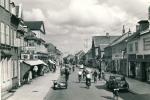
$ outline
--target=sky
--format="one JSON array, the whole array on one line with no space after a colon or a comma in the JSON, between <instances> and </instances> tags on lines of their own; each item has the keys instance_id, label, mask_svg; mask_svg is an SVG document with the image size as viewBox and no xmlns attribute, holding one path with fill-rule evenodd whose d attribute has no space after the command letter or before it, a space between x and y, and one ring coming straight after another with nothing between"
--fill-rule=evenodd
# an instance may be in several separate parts
<instances>
[{"instance_id":1,"label":"sky","mask_svg":"<svg viewBox=\"0 0 150 100\"><path fill-rule=\"evenodd\" d=\"M91 42L92 36L94 36L105 35L107 32L111 35L121 35L122 33L122 29L123 25L125 25L126 33L129 29L130 27L131 31L135 31L135 26L139 20L146 19L148 19L148 7L150 3L150 1L146 0L12 0L17 4L22 4L23 8L24 20L43 20L45 24L46 32L46 41L52 43L57 46L57 48L61 50L64 53L71 53L73 54L77 52L82 49L86 51L90 48L91 48Z\"/></svg>"}]
</instances>

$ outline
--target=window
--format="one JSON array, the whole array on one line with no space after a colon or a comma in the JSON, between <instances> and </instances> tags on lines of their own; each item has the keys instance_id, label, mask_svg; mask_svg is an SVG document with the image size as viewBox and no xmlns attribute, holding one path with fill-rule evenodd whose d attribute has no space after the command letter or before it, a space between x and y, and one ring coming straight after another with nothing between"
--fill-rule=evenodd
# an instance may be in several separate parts
<instances>
[{"instance_id":1,"label":"window","mask_svg":"<svg viewBox=\"0 0 150 100\"><path fill-rule=\"evenodd\" d=\"M128 51L131 52L133 51L133 44L129 44L128 47Z\"/></svg>"},{"instance_id":2,"label":"window","mask_svg":"<svg viewBox=\"0 0 150 100\"><path fill-rule=\"evenodd\" d=\"M5 0L5 6L6 10L8 10L9 12L10 6L10 0Z\"/></svg>"},{"instance_id":3,"label":"window","mask_svg":"<svg viewBox=\"0 0 150 100\"><path fill-rule=\"evenodd\" d=\"M10 26L6 25L6 44L9 45L10 34L9 31L9 27Z\"/></svg>"},{"instance_id":4,"label":"window","mask_svg":"<svg viewBox=\"0 0 150 100\"><path fill-rule=\"evenodd\" d=\"M143 39L144 46L144 50L150 50L150 37L146 38Z\"/></svg>"},{"instance_id":5,"label":"window","mask_svg":"<svg viewBox=\"0 0 150 100\"><path fill-rule=\"evenodd\" d=\"M1 25L1 33L0 31L1 35L1 43L5 44L5 27L4 23L1 23L0 27Z\"/></svg>"},{"instance_id":6,"label":"window","mask_svg":"<svg viewBox=\"0 0 150 100\"><path fill-rule=\"evenodd\" d=\"M29 41L28 42L28 46L35 46L34 43L34 42L35 41L31 40Z\"/></svg>"},{"instance_id":7,"label":"window","mask_svg":"<svg viewBox=\"0 0 150 100\"><path fill-rule=\"evenodd\" d=\"M3 7L5 7L5 0L0 0L0 5Z\"/></svg>"},{"instance_id":8,"label":"window","mask_svg":"<svg viewBox=\"0 0 150 100\"><path fill-rule=\"evenodd\" d=\"M13 78L16 77L17 77L17 60L13 60Z\"/></svg>"},{"instance_id":9,"label":"window","mask_svg":"<svg viewBox=\"0 0 150 100\"><path fill-rule=\"evenodd\" d=\"M17 46L17 41L16 36L17 32L15 31L13 32L14 36L13 35L14 42L14 46Z\"/></svg>"},{"instance_id":10,"label":"window","mask_svg":"<svg viewBox=\"0 0 150 100\"><path fill-rule=\"evenodd\" d=\"M135 42L135 51L138 51L138 42Z\"/></svg>"}]
</instances>

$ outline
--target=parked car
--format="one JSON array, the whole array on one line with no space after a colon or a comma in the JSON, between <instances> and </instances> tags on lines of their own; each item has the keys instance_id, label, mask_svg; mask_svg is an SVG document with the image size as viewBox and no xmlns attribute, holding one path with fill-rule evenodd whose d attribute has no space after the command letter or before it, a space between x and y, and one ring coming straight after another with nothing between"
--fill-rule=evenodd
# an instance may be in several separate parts
<instances>
[{"instance_id":1,"label":"parked car","mask_svg":"<svg viewBox=\"0 0 150 100\"><path fill-rule=\"evenodd\" d=\"M112 75L108 78L110 79L106 81L106 87L109 89L116 89L116 88L120 90L128 90L129 89L129 85L126 80L124 76Z\"/></svg>"}]
</instances>

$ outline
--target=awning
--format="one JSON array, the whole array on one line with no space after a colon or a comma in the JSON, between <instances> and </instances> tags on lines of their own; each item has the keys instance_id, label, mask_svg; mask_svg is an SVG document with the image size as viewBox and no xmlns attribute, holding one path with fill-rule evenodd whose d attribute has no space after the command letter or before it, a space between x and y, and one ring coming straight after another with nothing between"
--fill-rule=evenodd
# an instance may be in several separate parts
<instances>
[{"instance_id":1,"label":"awning","mask_svg":"<svg viewBox=\"0 0 150 100\"><path fill-rule=\"evenodd\" d=\"M42 65L48 66L46 63L41 60L25 60L27 61L22 61L25 63L31 66Z\"/></svg>"},{"instance_id":2,"label":"awning","mask_svg":"<svg viewBox=\"0 0 150 100\"><path fill-rule=\"evenodd\" d=\"M55 62L49 59L49 63L54 64L55 64Z\"/></svg>"}]
</instances>

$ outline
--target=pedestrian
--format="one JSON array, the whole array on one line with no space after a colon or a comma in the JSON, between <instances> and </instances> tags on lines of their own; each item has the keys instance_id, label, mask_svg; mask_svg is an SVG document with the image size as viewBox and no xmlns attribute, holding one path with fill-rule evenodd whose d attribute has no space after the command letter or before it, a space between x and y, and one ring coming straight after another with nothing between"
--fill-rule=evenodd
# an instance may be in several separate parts
<instances>
[{"instance_id":1,"label":"pedestrian","mask_svg":"<svg viewBox=\"0 0 150 100\"><path fill-rule=\"evenodd\" d=\"M38 68L39 67L35 66L34 65L33 72L34 75L33 75L35 79L37 76Z\"/></svg>"},{"instance_id":2,"label":"pedestrian","mask_svg":"<svg viewBox=\"0 0 150 100\"><path fill-rule=\"evenodd\" d=\"M84 74L82 74L83 76L83 80L85 80L86 76L86 69L84 69L82 73Z\"/></svg>"},{"instance_id":3,"label":"pedestrian","mask_svg":"<svg viewBox=\"0 0 150 100\"><path fill-rule=\"evenodd\" d=\"M94 79L94 83L98 82L97 81L97 76L98 74L96 70L95 70L93 74Z\"/></svg>"},{"instance_id":4,"label":"pedestrian","mask_svg":"<svg viewBox=\"0 0 150 100\"><path fill-rule=\"evenodd\" d=\"M69 73L70 75L69 70L68 68L65 68L65 79L66 83L67 83L69 79Z\"/></svg>"},{"instance_id":5,"label":"pedestrian","mask_svg":"<svg viewBox=\"0 0 150 100\"><path fill-rule=\"evenodd\" d=\"M29 70L28 75L28 82L30 83L32 79L32 72L33 71Z\"/></svg>"},{"instance_id":6,"label":"pedestrian","mask_svg":"<svg viewBox=\"0 0 150 100\"><path fill-rule=\"evenodd\" d=\"M100 81L101 77L101 72L99 70L98 74L98 78Z\"/></svg>"},{"instance_id":7,"label":"pedestrian","mask_svg":"<svg viewBox=\"0 0 150 100\"><path fill-rule=\"evenodd\" d=\"M24 74L23 78L24 84L27 83L28 83L28 79L29 73L28 71Z\"/></svg>"},{"instance_id":8,"label":"pedestrian","mask_svg":"<svg viewBox=\"0 0 150 100\"><path fill-rule=\"evenodd\" d=\"M54 63L53 68L53 72L57 71L56 70L56 65Z\"/></svg>"},{"instance_id":9,"label":"pedestrian","mask_svg":"<svg viewBox=\"0 0 150 100\"><path fill-rule=\"evenodd\" d=\"M74 64L72 68L73 72L75 71L75 67Z\"/></svg>"},{"instance_id":10,"label":"pedestrian","mask_svg":"<svg viewBox=\"0 0 150 100\"><path fill-rule=\"evenodd\" d=\"M118 100L119 93L119 89L114 89L113 92L113 98L114 100Z\"/></svg>"}]
</instances>

